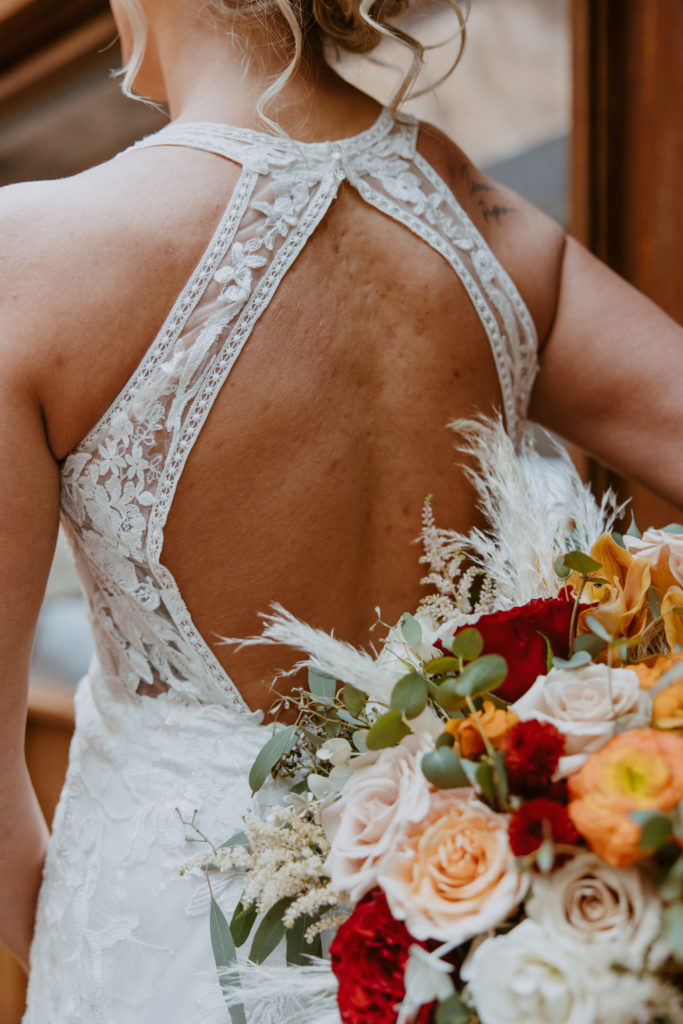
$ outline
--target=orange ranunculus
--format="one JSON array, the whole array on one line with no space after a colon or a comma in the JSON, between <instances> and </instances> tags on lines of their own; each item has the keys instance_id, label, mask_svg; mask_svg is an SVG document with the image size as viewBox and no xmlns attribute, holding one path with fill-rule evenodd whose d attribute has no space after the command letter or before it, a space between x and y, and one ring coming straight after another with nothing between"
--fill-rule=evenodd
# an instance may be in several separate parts
<instances>
[{"instance_id":1,"label":"orange ranunculus","mask_svg":"<svg viewBox=\"0 0 683 1024\"><path fill-rule=\"evenodd\" d=\"M660 730L683 730L683 679L679 679L656 696L653 702L653 713L652 718L654 727Z\"/></svg>"},{"instance_id":2,"label":"orange ranunculus","mask_svg":"<svg viewBox=\"0 0 683 1024\"><path fill-rule=\"evenodd\" d=\"M598 751L592 754L578 772L568 779L570 801L568 809L572 821L597 855L614 866L626 866L646 856L647 852L639 848L641 827L627 816L633 810L658 810L664 812L672 810L683 797L683 737L649 728L641 728L619 734Z\"/></svg>"},{"instance_id":3,"label":"orange ranunculus","mask_svg":"<svg viewBox=\"0 0 683 1024\"><path fill-rule=\"evenodd\" d=\"M641 690L649 690L657 683L662 675L676 664L677 660L681 660L660 655L651 657L643 661L629 665L628 667L637 673L639 679Z\"/></svg>"},{"instance_id":4,"label":"orange ranunculus","mask_svg":"<svg viewBox=\"0 0 683 1024\"><path fill-rule=\"evenodd\" d=\"M650 563L644 558L636 557L616 543L610 534L603 534L591 548L590 556L602 566L597 572L599 576L609 581L609 584L587 584L582 593L582 600L598 606L583 611L579 617L579 632L587 632L589 628L584 625L585 618L590 615L596 618L612 636L634 636L641 632L646 624L649 612L647 599L651 581ZM576 572L568 578L568 583L576 593L581 585L581 578Z\"/></svg>"},{"instance_id":5,"label":"orange ranunculus","mask_svg":"<svg viewBox=\"0 0 683 1024\"><path fill-rule=\"evenodd\" d=\"M506 709L496 707L492 700L485 700L482 708L474 715L470 714L464 719L451 718L446 723L444 727L446 731L453 735L459 746L461 755L466 758L474 757L486 748L480 730L482 730L493 745L497 746L510 729L520 721L517 714Z\"/></svg>"}]
</instances>

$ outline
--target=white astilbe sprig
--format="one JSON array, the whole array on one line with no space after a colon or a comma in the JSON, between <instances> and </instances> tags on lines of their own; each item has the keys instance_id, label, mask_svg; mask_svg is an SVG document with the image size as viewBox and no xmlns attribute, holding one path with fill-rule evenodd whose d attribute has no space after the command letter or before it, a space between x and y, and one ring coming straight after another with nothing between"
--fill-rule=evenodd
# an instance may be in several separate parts
<instances>
[{"instance_id":1,"label":"white astilbe sprig","mask_svg":"<svg viewBox=\"0 0 683 1024\"><path fill-rule=\"evenodd\" d=\"M351 684L375 700L388 705L394 684L402 673L376 662L376 656L360 650L328 633L310 626L299 620L279 604L273 603L272 612L262 615L265 624L261 635L243 640L225 640L225 642L239 644L238 648L262 644L282 644L305 652L308 657L295 668L308 667L342 682Z\"/></svg>"},{"instance_id":2,"label":"white astilbe sprig","mask_svg":"<svg viewBox=\"0 0 683 1024\"><path fill-rule=\"evenodd\" d=\"M289 966L272 965L268 962L260 964L249 962L219 969L224 997L228 1007L236 1007L243 1003L249 1007L250 1019L260 1021L259 1006L265 1009L263 1019L271 1019L269 1009L279 1004L297 1007L296 1018L297 1024L339 1024L339 1010L337 1002L338 983L328 961L310 957L307 963L299 966L294 970Z\"/></svg>"},{"instance_id":3,"label":"white astilbe sprig","mask_svg":"<svg viewBox=\"0 0 683 1024\"><path fill-rule=\"evenodd\" d=\"M292 807L273 809L269 820L263 821L250 811L244 816L244 828L249 844L218 848L196 857L184 868L209 868L223 872L237 871L245 873L245 883L241 902L245 907L255 905L259 913L265 913L283 898L294 900L283 916L284 927L291 927L299 917L305 914L312 916L325 909L338 906L339 900L330 885L330 879L323 864L329 851L329 843L322 827L308 816L300 815Z\"/></svg>"},{"instance_id":4,"label":"white astilbe sprig","mask_svg":"<svg viewBox=\"0 0 683 1024\"><path fill-rule=\"evenodd\" d=\"M465 470L479 497L478 505L488 521L486 530L475 528L466 534L446 530L441 531L443 544L462 548L474 565L483 572L495 589L495 605L498 610L521 605L537 598L557 596L563 583L554 572L555 557L573 548L588 550L601 534L611 529L623 506L619 506L613 493L608 491L599 506L579 475L564 447L550 435L544 435L555 457L550 462L537 452L531 434L527 434L518 453L499 418L482 417L474 420L456 420L448 425L463 439L458 449L475 460L475 468Z\"/></svg>"}]
</instances>

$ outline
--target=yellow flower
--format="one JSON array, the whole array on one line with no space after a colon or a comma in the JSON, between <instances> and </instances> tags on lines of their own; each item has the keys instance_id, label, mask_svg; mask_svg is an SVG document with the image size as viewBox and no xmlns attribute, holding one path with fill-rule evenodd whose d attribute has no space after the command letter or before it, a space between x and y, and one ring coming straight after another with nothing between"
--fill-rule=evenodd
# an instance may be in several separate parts
<instances>
[{"instance_id":1,"label":"yellow flower","mask_svg":"<svg viewBox=\"0 0 683 1024\"><path fill-rule=\"evenodd\" d=\"M683 679L679 679L656 696L653 702L653 727L662 730L683 730Z\"/></svg>"},{"instance_id":2,"label":"yellow flower","mask_svg":"<svg viewBox=\"0 0 683 1024\"><path fill-rule=\"evenodd\" d=\"M601 565L596 575L607 580L608 584L587 584L583 590L582 599L598 606L583 611L579 617L579 632L587 632L589 628L585 624L586 616L594 616L612 636L633 636L639 634L647 623L649 610L647 598L651 583L650 563L644 558L636 557L616 543L610 534L603 534L591 548L591 557ZM567 582L577 594L583 580L578 573L572 573Z\"/></svg>"},{"instance_id":3,"label":"yellow flower","mask_svg":"<svg viewBox=\"0 0 683 1024\"><path fill-rule=\"evenodd\" d=\"M486 748L481 733L481 729L494 746L498 745L502 739L519 720L518 715L506 709L497 707L491 700L485 700L482 708L474 715L470 714L464 719L449 718L444 727L446 732L450 733L455 739L459 746L461 755L466 758L474 757Z\"/></svg>"},{"instance_id":4,"label":"yellow flower","mask_svg":"<svg viewBox=\"0 0 683 1024\"><path fill-rule=\"evenodd\" d=\"M672 649L676 645L683 647L683 616L672 610L683 607L683 592L678 586L669 588L661 601L661 610L664 616L664 626L667 641Z\"/></svg>"}]
</instances>

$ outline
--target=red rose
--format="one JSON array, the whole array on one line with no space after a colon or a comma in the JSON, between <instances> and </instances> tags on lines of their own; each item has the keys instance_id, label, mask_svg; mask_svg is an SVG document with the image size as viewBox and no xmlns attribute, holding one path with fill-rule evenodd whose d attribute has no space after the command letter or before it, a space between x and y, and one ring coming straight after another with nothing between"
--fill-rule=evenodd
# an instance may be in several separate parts
<instances>
[{"instance_id":1,"label":"red rose","mask_svg":"<svg viewBox=\"0 0 683 1024\"><path fill-rule=\"evenodd\" d=\"M564 596L555 598L534 600L523 606L481 616L473 626L481 633L484 643L483 653L501 655L508 663L508 676L497 689L496 694L505 700L513 702L520 698L531 686L539 675L547 673L547 637L554 655L566 658L569 652L569 636L574 599Z\"/></svg>"},{"instance_id":2,"label":"red rose","mask_svg":"<svg viewBox=\"0 0 683 1024\"><path fill-rule=\"evenodd\" d=\"M566 807L552 800L539 798L528 801L515 812L510 822L509 831L510 846L515 856L526 856L539 848L547 835L556 844L565 845L575 845L579 840L579 834L570 818Z\"/></svg>"},{"instance_id":3,"label":"red rose","mask_svg":"<svg viewBox=\"0 0 683 1024\"><path fill-rule=\"evenodd\" d=\"M342 1024L394 1024L398 1015L398 1008L405 995L404 974L410 945L425 945L412 937L403 923L395 920L390 913L383 891L376 887L361 900L347 921L340 926L330 948L332 968L339 982L338 1001ZM414 1024L428 1024L434 1003L422 1007Z\"/></svg>"}]
</instances>

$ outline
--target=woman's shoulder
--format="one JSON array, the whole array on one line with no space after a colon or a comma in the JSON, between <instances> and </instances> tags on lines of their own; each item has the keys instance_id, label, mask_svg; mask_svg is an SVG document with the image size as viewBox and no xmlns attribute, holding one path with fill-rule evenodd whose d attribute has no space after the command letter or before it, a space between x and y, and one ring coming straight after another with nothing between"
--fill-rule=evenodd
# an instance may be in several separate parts
<instances>
[{"instance_id":1,"label":"woman's shoulder","mask_svg":"<svg viewBox=\"0 0 683 1024\"><path fill-rule=\"evenodd\" d=\"M499 261L515 283L527 305L536 325L539 341L542 345L550 330L557 301L566 236L562 226L515 192L500 184L481 171L455 142L433 125L421 122L417 149L449 187L456 199L482 235Z\"/></svg>"}]
</instances>

